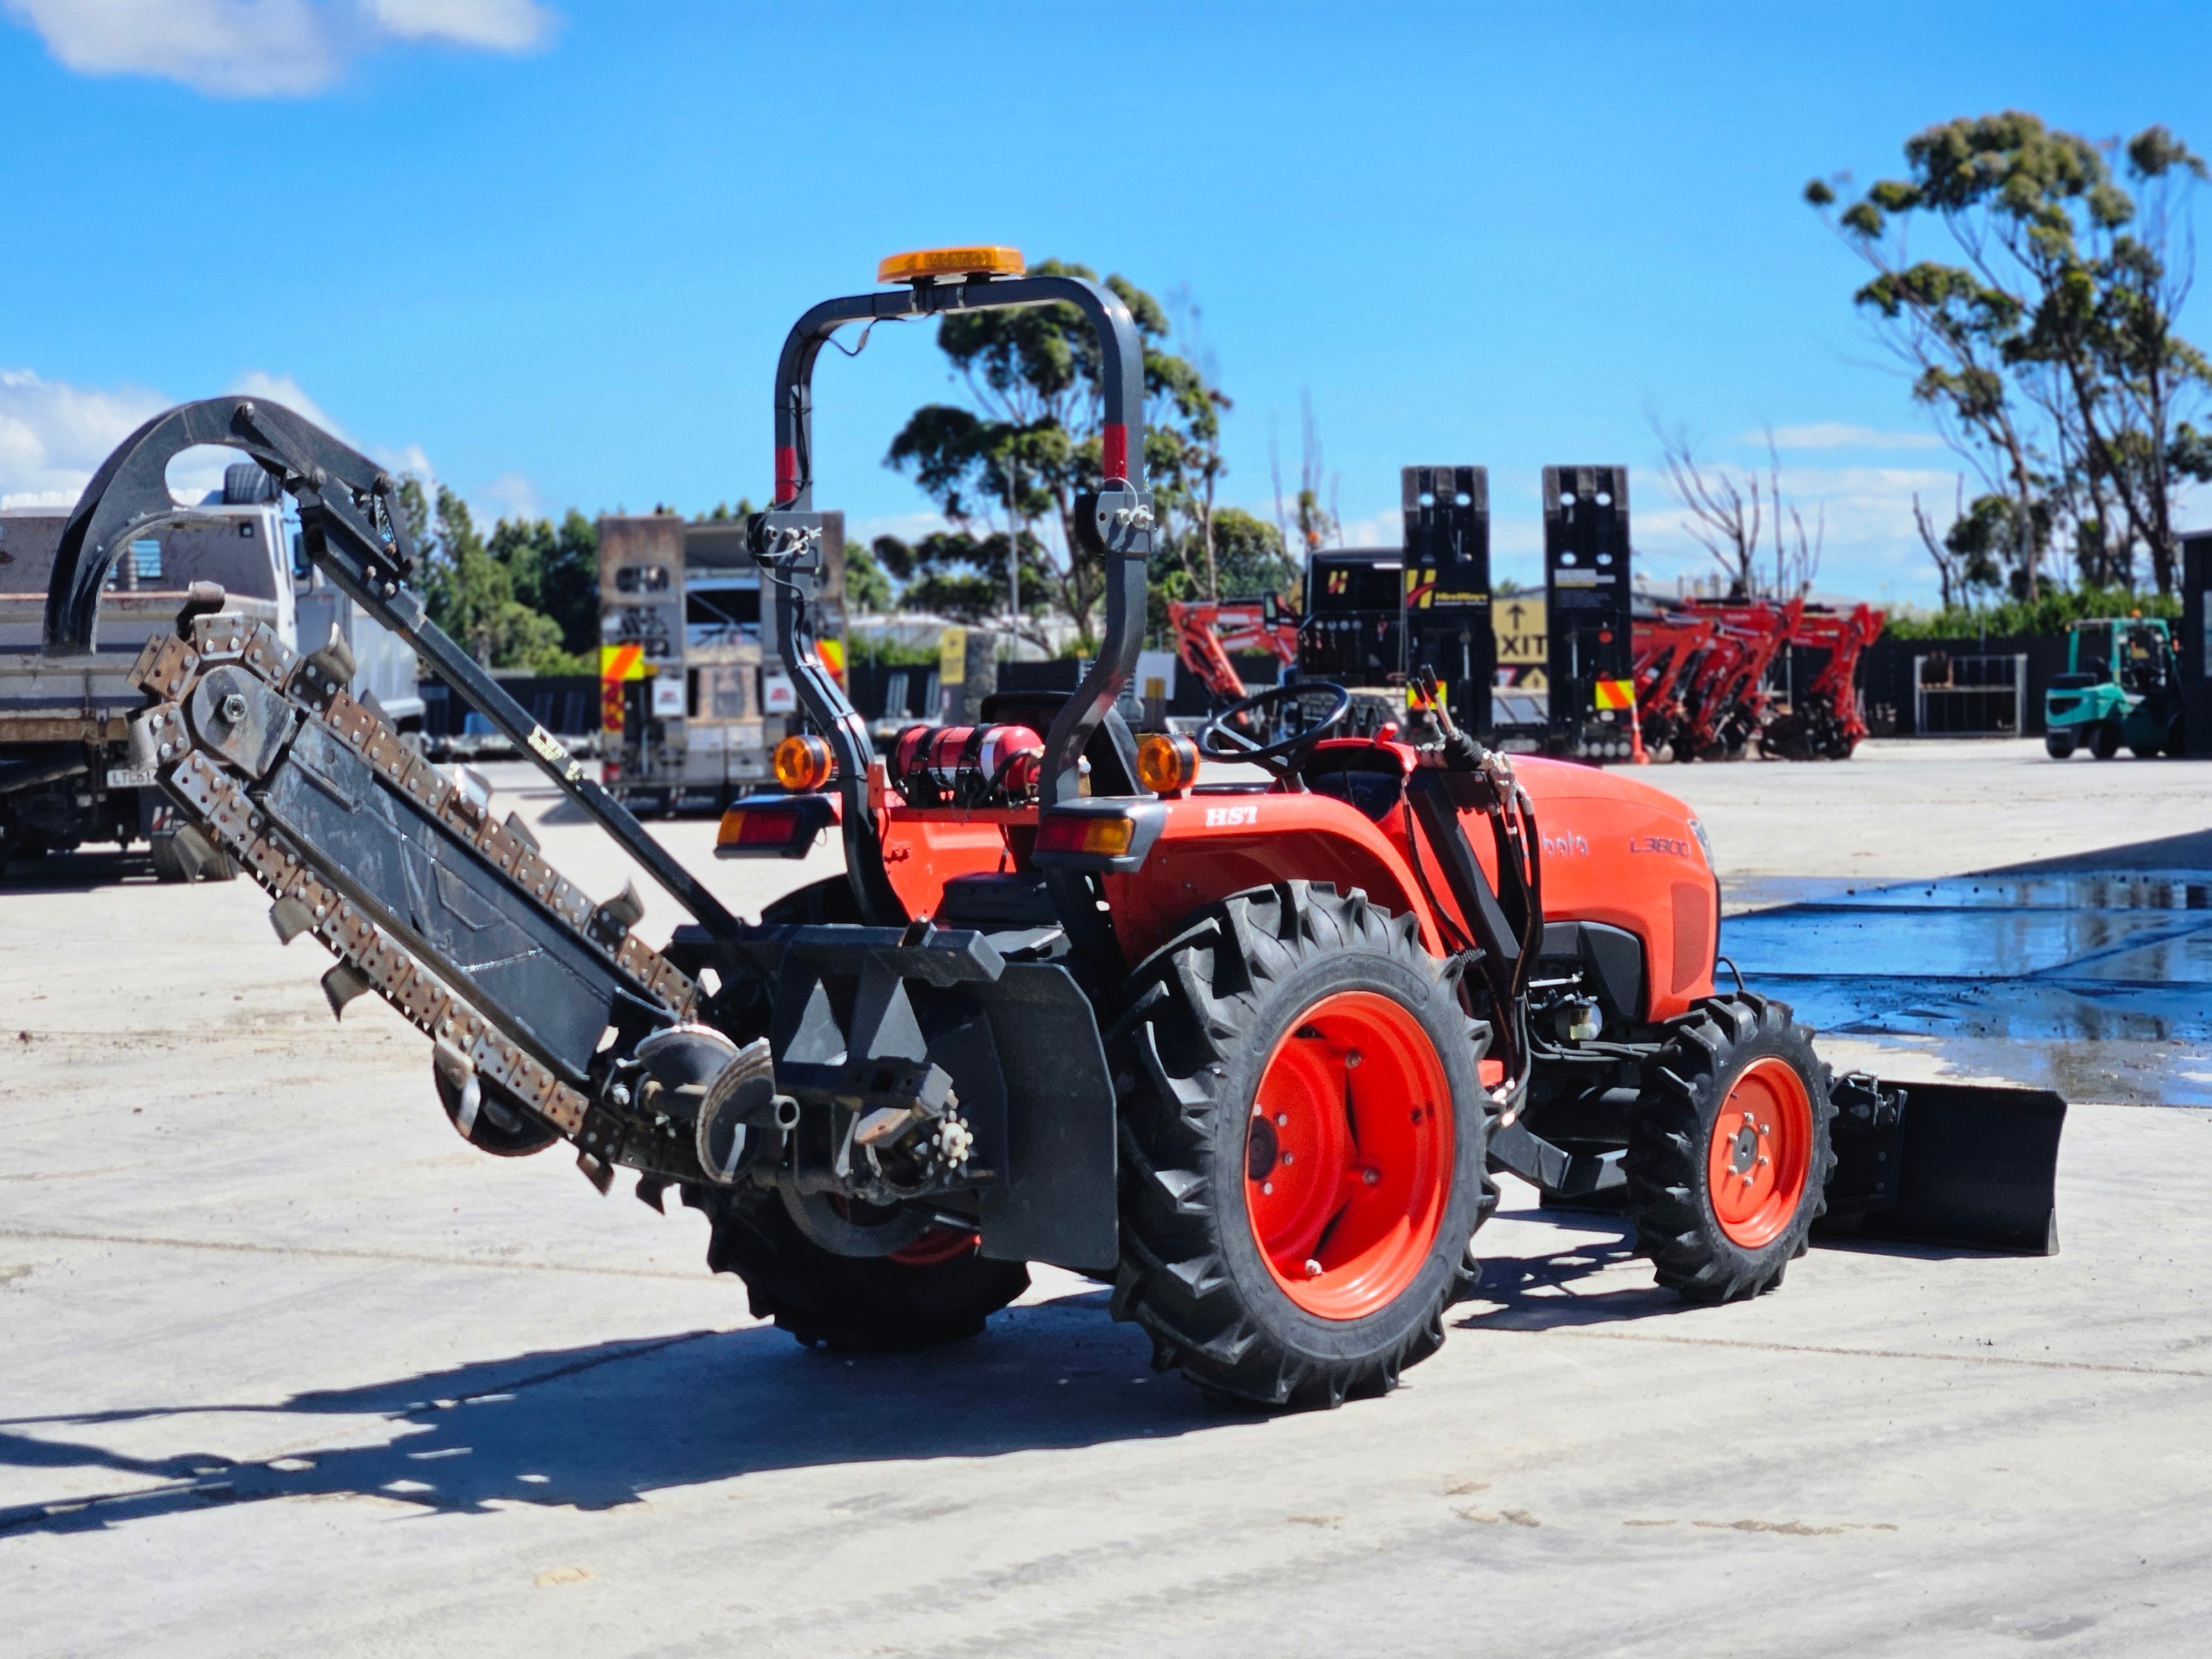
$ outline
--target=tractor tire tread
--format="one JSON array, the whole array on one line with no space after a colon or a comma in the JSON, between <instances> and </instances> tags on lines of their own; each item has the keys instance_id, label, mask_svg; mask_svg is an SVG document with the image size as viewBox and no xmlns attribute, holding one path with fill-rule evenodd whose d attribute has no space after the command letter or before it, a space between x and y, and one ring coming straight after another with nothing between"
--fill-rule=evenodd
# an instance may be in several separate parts
<instances>
[{"instance_id":1,"label":"tractor tire tread","mask_svg":"<svg viewBox=\"0 0 2212 1659\"><path fill-rule=\"evenodd\" d=\"M1441 985L1435 961L1422 947L1414 920L1390 916L1358 891L1294 880L1237 895L1206 910L1138 969L1127 1005L1135 1012L1110 1034L1109 1055L1139 1085L1125 1093L1122 1128L1122 1256L1110 1301L1115 1318L1138 1324L1152 1339L1155 1370L1180 1370L1211 1398L1261 1408L1335 1407L1346 1399L1388 1392L1404 1371L1442 1345L1443 1310L1474 1292L1477 1280L1462 1247L1425 1306L1378 1351L1343 1357L1301 1349L1255 1317L1225 1255L1214 1147L1221 1113L1243 1108L1221 1094L1234 1056L1247 1044L1276 988L1320 960L1355 950L1388 956ZM1468 1233L1496 1206L1496 1184L1483 1172L1467 1213ZM1464 1020L1479 1034L1468 1045L1471 1072L1489 1037L1486 1025ZM1485 1098L1479 1120L1484 1135L1495 1109Z\"/></svg>"},{"instance_id":2,"label":"tractor tire tread","mask_svg":"<svg viewBox=\"0 0 2212 1659\"><path fill-rule=\"evenodd\" d=\"M1658 1283L1692 1302L1722 1303L1761 1294L1780 1285L1788 1261L1802 1252L1813 1224L1826 1209L1825 1189L1833 1167L1827 1073L1814 1055L1809 1029L1795 1024L1789 1005L1741 993L1705 999L1677 1027L1668 1054L1654 1070L1665 1088L1648 1094L1632 1126L1625 1168L1627 1183L1626 1212L1637 1229L1638 1252L1651 1259ZM1740 1063L1773 1054L1790 1061L1807 1084L1814 1129L1807 1200L1777 1238L1754 1251L1735 1244L1719 1231L1705 1192L1704 1155L1714 1115Z\"/></svg>"},{"instance_id":3,"label":"tractor tire tread","mask_svg":"<svg viewBox=\"0 0 2212 1659\"><path fill-rule=\"evenodd\" d=\"M710 1271L736 1274L745 1283L751 1315L772 1322L805 1346L844 1352L905 1352L981 1334L988 1318L1021 1294L1030 1284L1026 1264L987 1259L973 1252L938 1264L907 1264L879 1257L848 1257L827 1250L804 1236L773 1194L760 1197L687 1189L686 1201L708 1211L712 1228L707 1258Z\"/></svg>"}]
</instances>

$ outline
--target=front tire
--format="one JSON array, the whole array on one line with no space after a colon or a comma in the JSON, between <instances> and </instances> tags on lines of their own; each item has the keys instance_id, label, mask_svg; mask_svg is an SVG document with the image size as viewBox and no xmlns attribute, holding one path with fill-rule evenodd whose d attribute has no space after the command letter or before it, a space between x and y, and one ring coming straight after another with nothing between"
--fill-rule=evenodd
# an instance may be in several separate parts
<instances>
[{"instance_id":1,"label":"front tire","mask_svg":"<svg viewBox=\"0 0 2212 1659\"><path fill-rule=\"evenodd\" d=\"M1826 1072L1814 1054L1809 1030L1794 1023L1789 1006L1751 994L1710 999L1680 1025L1653 1071L1656 1086L1638 1108L1625 1159L1629 1216L1636 1224L1639 1250L1652 1259L1659 1283L1693 1302L1718 1303L1756 1295L1779 1285L1788 1262L1803 1251L1811 1226L1825 1208L1825 1189L1833 1166Z\"/></svg>"},{"instance_id":2,"label":"front tire","mask_svg":"<svg viewBox=\"0 0 2212 1659\"><path fill-rule=\"evenodd\" d=\"M2114 758L2121 745L2121 730L2118 721L2107 720L2100 723L2094 730L2090 738L2091 751L2095 758L2101 761Z\"/></svg>"},{"instance_id":3,"label":"front tire","mask_svg":"<svg viewBox=\"0 0 2212 1659\"><path fill-rule=\"evenodd\" d=\"M1468 1241L1498 1200L1485 1163L1492 1107L1478 1079L1489 1028L1468 1018L1419 939L1416 923L1325 884L1288 881L1213 905L1138 970L1112 1048L1124 1089L1122 1249L1112 1310L1153 1337L1155 1369L1177 1369L1211 1395L1273 1407L1327 1406L1389 1390L1403 1370L1441 1346L1444 1310L1474 1290Z\"/></svg>"},{"instance_id":4,"label":"front tire","mask_svg":"<svg viewBox=\"0 0 2212 1659\"><path fill-rule=\"evenodd\" d=\"M2075 735L2069 730L2061 731L2054 730L2046 732L2045 743L2047 756L2055 760L2065 760L2070 758L2076 747Z\"/></svg>"}]
</instances>

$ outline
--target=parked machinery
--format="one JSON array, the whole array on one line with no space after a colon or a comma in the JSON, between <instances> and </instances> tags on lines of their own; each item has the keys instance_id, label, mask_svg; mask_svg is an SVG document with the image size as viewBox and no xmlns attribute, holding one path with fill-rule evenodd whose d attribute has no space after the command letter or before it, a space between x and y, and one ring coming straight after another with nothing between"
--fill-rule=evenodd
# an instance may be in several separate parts
<instances>
[{"instance_id":1,"label":"parked machinery","mask_svg":"<svg viewBox=\"0 0 2212 1659\"><path fill-rule=\"evenodd\" d=\"M1511 767L1437 709L1435 743L1344 736L1352 695L1332 684L1271 688L1219 714L1199 737L1133 736L1114 710L1140 650L1154 504L1144 481L1142 343L1121 301L1087 279L1024 275L1011 250L977 248L887 260L881 289L815 306L790 332L775 376L775 495L750 535L773 592L775 635L813 727L778 747L779 793L745 799L724 817L717 850L734 857L799 856L834 827L845 867L741 921L422 614L407 530L388 474L289 411L232 397L187 406L152 422L95 475L65 535L48 598L46 650L88 649L110 550L174 509L160 482L168 459L194 443L243 448L299 500L308 556L392 627L695 918L660 951L637 938L635 893L596 903L546 864L525 826L412 754L328 672L203 594L138 653L132 738L172 801L271 891L279 936L312 933L341 958L324 982L333 1008L374 990L431 1037L437 1097L465 1139L503 1156L569 1142L601 1191L624 1169L656 1208L672 1186L713 1222L709 1263L744 1278L756 1310L810 1343L895 1348L968 1334L1024 1288L1033 1260L1109 1278L1113 1311L1151 1336L1155 1361L1223 1397L1292 1407L1384 1392L1444 1340L1446 1311L1479 1282L1468 1247L1509 1171L1564 1201L1618 1200L1663 1285L1701 1302L1772 1290L1818 1221L2042 1253L2053 1249L2052 1182L2063 1103L2047 1094L1833 1077L1785 1005L1716 979L1719 890L1700 826L1680 802L1631 777L1534 757ZM1106 582L1102 650L1073 694L997 694L969 731L934 732L880 758L819 650L813 605L824 570L824 517L811 508L811 369L823 342L846 324L1062 303L1080 311L1097 336L1104 429L1101 489L1079 498L1073 520ZM1269 743L1273 706L1319 695L1324 717ZM1258 781L1200 782L1203 756L1257 765Z\"/></svg>"},{"instance_id":2,"label":"parked machinery","mask_svg":"<svg viewBox=\"0 0 2212 1659\"><path fill-rule=\"evenodd\" d=\"M387 722L411 737L422 723L414 653L303 562L295 566L285 530L283 494L258 466L240 463L227 468L222 488L115 550L97 605L117 648L58 659L40 653L40 616L52 570L70 515L53 507L0 509L0 864L70 851L86 843L144 844L161 880L231 879L234 866L196 832L180 832L170 802L128 750L126 720L141 699L125 678L134 635L171 617L197 583L220 584L236 613L265 627L288 647L322 648L335 638L345 683Z\"/></svg>"},{"instance_id":3,"label":"parked machinery","mask_svg":"<svg viewBox=\"0 0 2212 1659\"><path fill-rule=\"evenodd\" d=\"M1205 685L1217 708L1239 701L1251 694L1231 659L1231 653L1267 653L1285 668L1297 665L1300 616L1276 592L1253 597L1207 601L1170 601L1165 607L1182 664Z\"/></svg>"},{"instance_id":4,"label":"parked machinery","mask_svg":"<svg viewBox=\"0 0 2212 1659\"><path fill-rule=\"evenodd\" d=\"M673 514L605 517L599 521L602 639L600 655L603 777L617 798L640 811L720 811L734 795L769 780L771 750L798 723L797 701L772 646L763 645L761 577L734 523L689 523ZM833 605L824 611L830 649L842 641L842 515L832 514Z\"/></svg>"},{"instance_id":5,"label":"parked machinery","mask_svg":"<svg viewBox=\"0 0 2212 1659\"><path fill-rule=\"evenodd\" d=\"M2140 757L2186 753L2183 684L2168 625L2165 619L2133 617L2076 621L2069 630L2068 672L2056 677L2045 692L2045 750L2054 759L2068 759L2080 745L2100 759L2111 759L2124 744Z\"/></svg>"}]
</instances>

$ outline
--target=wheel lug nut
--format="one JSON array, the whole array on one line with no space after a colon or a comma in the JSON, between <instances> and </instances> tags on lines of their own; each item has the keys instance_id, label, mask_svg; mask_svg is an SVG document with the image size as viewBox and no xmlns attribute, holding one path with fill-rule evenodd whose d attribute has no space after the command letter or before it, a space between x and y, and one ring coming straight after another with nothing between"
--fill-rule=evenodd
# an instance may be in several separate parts
<instances>
[{"instance_id":1,"label":"wheel lug nut","mask_svg":"<svg viewBox=\"0 0 2212 1659\"><path fill-rule=\"evenodd\" d=\"M1362 1178L1364 1183L1370 1187L1376 1185L1381 1179L1380 1171L1373 1168L1368 1168L1362 1170Z\"/></svg>"},{"instance_id":2,"label":"wheel lug nut","mask_svg":"<svg viewBox=\"0 0 2212 1659\"><path fill-rule=\"evenodd\" d=\"M1295 1157L1293 1153L1284 1152L1280 1156L1280 1162L1286 1166L1295 1163Z\"/></svg>"},{"instance_id":3,"label":"wheel lug nut","mask_svg":"<svg viewBox=\"0 0 2212 1659\"><path fill-rule=\"evenodd\" d=\"M1261 1186L1262 1195L1272 1195L1273 1189L1273 1182L1262 1182Z\"/></svg>"},{"instance_id":4,"label":"wheel lug nut","mask_svg":"<svg viewBox=\"0 0 2212 1659\"><path fill-rule=\"evenodd\" d=\"M1345 1064L1348 1069L1358 1067L1362 1064L1363 1059L1361 1052L1356 1049L1346 1051Z\"/></svg>"},{"instance_id":5,"label":"wheel lug nut","mask_svg":"<svg viewBox=\"0 0 2212 1659\"><path fill-rule=\"evenodd\" d=\"M1291 1121L1287 1113L1277 1115L1276 1121L1279 1127L1287 1127Z\"/></svg>"},{"instance_id":6,"label":"wheel lug nut","mask_svg":"<svg viewBox=\"0 0 2212 1659\"><path fill-rule=\"evenodd\" d=\"M1309 1259L1304 1265L1304 1271L1307 1277L1316 1278L1321 1275L1323 1270L1322 1265L1317 1260Z\"/></svg>"}]
</instances>

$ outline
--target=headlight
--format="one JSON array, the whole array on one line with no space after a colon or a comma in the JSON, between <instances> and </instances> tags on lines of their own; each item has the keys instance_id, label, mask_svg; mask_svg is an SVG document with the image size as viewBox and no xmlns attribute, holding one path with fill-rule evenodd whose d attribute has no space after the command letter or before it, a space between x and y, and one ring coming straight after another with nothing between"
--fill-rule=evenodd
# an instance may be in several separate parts
<instances>
[{"instance_id":1,"label":"headlight","mask_svg":"<svg viewBox=\"0 0 2212 1659\"><path fill-rule=\"evenodd\" d=\"M1717 870L1710 840L1700 821L1692 817L1688 822L1688 825L1700 848L1710 870Z\"/></svg>"}]
</instances>

